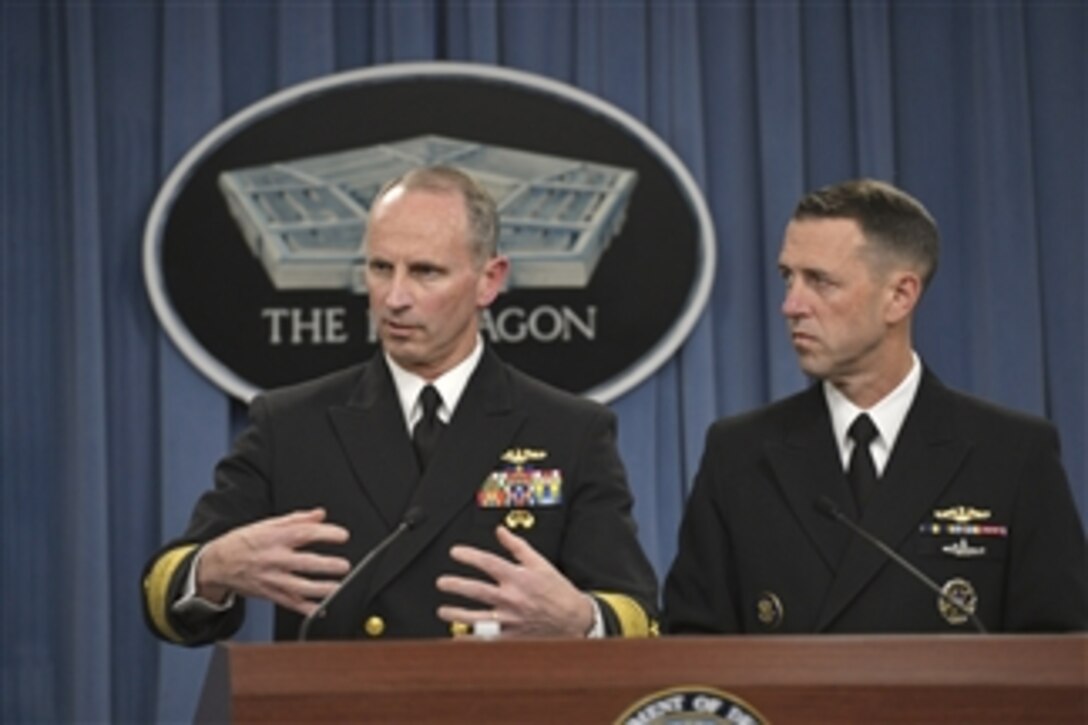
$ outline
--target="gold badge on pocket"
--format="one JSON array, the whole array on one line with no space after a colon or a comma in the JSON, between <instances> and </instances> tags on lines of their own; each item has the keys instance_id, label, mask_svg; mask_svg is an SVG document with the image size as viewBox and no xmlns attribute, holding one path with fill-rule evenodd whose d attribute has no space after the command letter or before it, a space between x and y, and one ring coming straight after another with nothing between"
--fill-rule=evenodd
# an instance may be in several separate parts
<instances>
[{"instance_id":1,"label":"gold badge on pocket","mask_svg":"<svg viewBox=\"0 0 1088 725\"><path fill-rule=\"evenodd\" d=\"M530 529L535 525L535 517L531 511L524 509L513 509L507 513L504 522L508 529L515 530L519 528Z\"/></svg>"}]
</instances>

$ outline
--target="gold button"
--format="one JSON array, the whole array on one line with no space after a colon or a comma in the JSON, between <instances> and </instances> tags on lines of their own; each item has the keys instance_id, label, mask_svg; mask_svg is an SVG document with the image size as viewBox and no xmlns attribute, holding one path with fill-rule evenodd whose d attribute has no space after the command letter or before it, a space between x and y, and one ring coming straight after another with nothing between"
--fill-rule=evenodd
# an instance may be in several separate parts
<instances>
[{"instance_id":1,"label":"gold button","mask_svg":"<svg viewBox=\"0 0 1088 725\"><path fill-rule=\"evenodd\" d=\"M381 637L385 630L385 622L380 616L369 616L364 623L364 629L367 634L372 637Z\"/></svg>"},{"instance_id":2,"label":"gold button","mask_svg":"<svg viewBox=\"0 0 1088 725\"><path fill-rule=\"evenodd\" d=\"M469 632L469 625L463 622L452 622L449 628L452 636L458 636L467 635Z\"/></svg>"}]
</instances>

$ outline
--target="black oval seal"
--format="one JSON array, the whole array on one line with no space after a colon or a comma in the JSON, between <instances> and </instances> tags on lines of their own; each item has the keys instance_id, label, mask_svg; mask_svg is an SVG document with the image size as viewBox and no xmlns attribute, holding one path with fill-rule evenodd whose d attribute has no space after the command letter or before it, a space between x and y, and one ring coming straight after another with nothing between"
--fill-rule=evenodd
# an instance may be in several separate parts
<instances>
[{"instance_id":1,"label":"black oval seal","mask_svg":"<svg viewBox=\"0 0 1088 725\"><path fill-rule=\"evenodd\" d=\"M705 201L684 165L656 135L627 113L581 90L537 75L492 66L458 63L403 63L331 75L278 92L237 113L207 134L176 166L157 195L144 234L144 272L151 302L164 328L185 356L220 388L246 401L262 389L306 379L365 359L377 346L368 331L365 294L351 273L362 254L355 246L365 224L367 194L406 163L452 163L487 179L489 188L499 190L505 244L508 221L521 255L514 258L514 283L489 309L483 333L510 363L559 387L606 402L634 387L665 362L688 335L707 301L714 272L715 240Z\"/></svg>"}]
</instances>

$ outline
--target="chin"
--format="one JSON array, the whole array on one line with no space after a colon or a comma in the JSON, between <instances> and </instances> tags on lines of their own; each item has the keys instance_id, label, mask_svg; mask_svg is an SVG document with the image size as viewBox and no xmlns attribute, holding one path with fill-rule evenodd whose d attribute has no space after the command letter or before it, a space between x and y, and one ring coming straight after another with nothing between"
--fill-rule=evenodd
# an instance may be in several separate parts
<instances>
[{"instance_id":1,"label":"chin","mask_svg":"<svg viewBox=\"0 0 1088 725\"><path fill-rule=\"evenodd\" d=\"M827 367L819 365L815 360L807 360L802 356L799 360L799 366L803 373L812 378L816 378L823 379L828 375L829 371Z\"/></svg>"},{"instance_id":2,"label":"chin","mask_svg":"<svg viewBox=\"0 0 1088 725\"><path fill-rule=\"evenodd\" d=\"M399 364L404 367L418 363L418 356L412 352L412 347L409 342L387 339L383 339L382 344L383 350Z\"/></svg>"}]
</instances>

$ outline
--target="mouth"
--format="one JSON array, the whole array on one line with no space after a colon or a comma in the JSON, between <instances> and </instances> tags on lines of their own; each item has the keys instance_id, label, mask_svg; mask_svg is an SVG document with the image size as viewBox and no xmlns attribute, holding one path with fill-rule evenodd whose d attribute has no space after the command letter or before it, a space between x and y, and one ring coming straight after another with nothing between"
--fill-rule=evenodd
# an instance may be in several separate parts
<instances>
[{"instance_id":1,"label":"mouth","mask_svg":"<svg viewBox=\"0 0 1088 725\"><path fill-rule=\"evenodd\" d=\"M387 319L382 319L381 326L389 336L396 338L405 338L413 334L416 330L421 329L419 325L406 322Z\"/></svg>"},{"instance_id":2,"label":"mouth","mask_svg":"<svg viewBox=\"0 0 1088 725\"><path fill-rule=\"evenodd\" d=\"M816 338L809 334L797 330L791 331L791 341L796 346L806 346L814 344L816 342Z\"/></svg>"}]
</instances>

